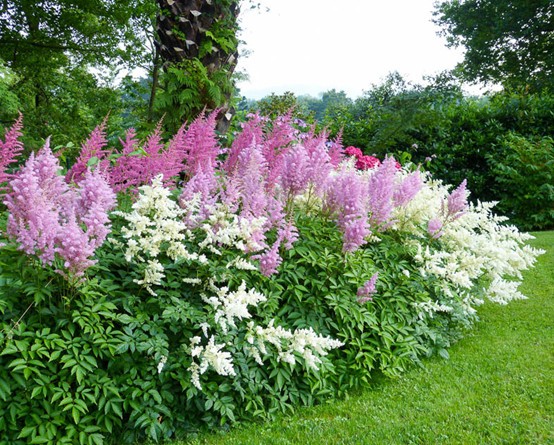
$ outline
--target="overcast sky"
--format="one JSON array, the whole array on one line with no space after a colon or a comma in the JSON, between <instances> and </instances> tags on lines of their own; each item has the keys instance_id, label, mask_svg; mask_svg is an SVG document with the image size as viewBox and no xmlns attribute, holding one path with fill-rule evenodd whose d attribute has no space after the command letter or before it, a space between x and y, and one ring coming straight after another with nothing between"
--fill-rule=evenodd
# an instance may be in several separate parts
<instances>
[{"instance_id":1,"label":"overcast sky","mask_svg":"<svg viewBox=\"0 0 554 445\"><path fill-rule=\"evenodd\" d=\"M331 89L343 90L352 98L358 97L373 84L380 83L389 72L397 71L408 80L419 82L424 75L433 75L455 66L462 58L462 50L446 48L445 39L437 35L438 27L431 21L434 0L261 0L262 8L258 10L248 10L245 6L241 12L242 39L246 44L242 47L251 54L240 57L238 69L248 74L250 80L238 83L242 94L249 98L258 99L273 92L280 94L286 91L293 91L296 95L309 94L314 96ZM267 13L264 6L270 9Z\"/></svg>"}]
</instances>

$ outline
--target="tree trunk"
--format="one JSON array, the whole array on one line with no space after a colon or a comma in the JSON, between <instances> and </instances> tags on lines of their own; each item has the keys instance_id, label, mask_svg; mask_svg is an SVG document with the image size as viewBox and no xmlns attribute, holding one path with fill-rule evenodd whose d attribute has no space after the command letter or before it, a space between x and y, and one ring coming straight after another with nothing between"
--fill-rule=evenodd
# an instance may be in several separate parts
<instances>
[{"instance_id":1,"label":"tree trunk","mask_svg":"<svg viewBox=\"0 0 554 445\"><path fill-rule=\"evenodd\" d=\"M231 77L236 67L238 57L236 32L238 28L237 20L239 12L238 0L157 0L160 10L157 19L157 40L156 44L163 62L164 69L187 60L198 59L206 69L209 78L217 73L225 72L224 81L231 85ZM231 88L223 88L222 99L217 103L210 99L208 94L203 94L203 104L193 111L197 114L205 108L209 111L218 108L218 131L225 131L228 127L234 111L230 108Z\"/></svg>"}]
</instances>

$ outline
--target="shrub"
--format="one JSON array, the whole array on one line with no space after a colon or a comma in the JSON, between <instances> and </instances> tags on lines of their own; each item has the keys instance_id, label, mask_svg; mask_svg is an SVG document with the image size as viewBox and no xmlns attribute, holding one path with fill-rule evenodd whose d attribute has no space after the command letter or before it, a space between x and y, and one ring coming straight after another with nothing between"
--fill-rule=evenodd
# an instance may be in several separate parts
<instances>
[{"instance_id":1,"label":"shrub","mask_svg":"<svg viewBox=\"0 0 554 445\"><path fill-rule=\"evenodd\" d=\"M529 230L534 228L541 229L554 229L554 141L548 137L539 138L534 140L522 137L515 134L508 134L500 143L503 148L504 157L488 159L492 166L500 201L498 208L504 213L510 216L512 222L522 228Z\"/></svg>"}]
</instances>

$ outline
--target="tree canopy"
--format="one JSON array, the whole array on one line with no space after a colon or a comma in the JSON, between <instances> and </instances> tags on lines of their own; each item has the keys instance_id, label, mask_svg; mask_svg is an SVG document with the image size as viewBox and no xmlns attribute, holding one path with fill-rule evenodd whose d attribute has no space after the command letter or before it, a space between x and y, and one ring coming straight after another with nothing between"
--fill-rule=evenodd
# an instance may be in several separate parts
<instances>
[{"instance_id":1,"label":"tree canopy","mask_svg":"<svg viewBox=\"0 0 554 445\"><path fill-rule=\"evenodd\" d=\"M447 38L450 46L462 46L466 49L464 61L459 68L465 80L489 83L499 83L507 87L523 87L535 91L539 91L547 88L552 89L554 82L554 3L550 0L449 0L437 2L434 21L444 28L442 32Z\"/></svg>"}]
</instances>

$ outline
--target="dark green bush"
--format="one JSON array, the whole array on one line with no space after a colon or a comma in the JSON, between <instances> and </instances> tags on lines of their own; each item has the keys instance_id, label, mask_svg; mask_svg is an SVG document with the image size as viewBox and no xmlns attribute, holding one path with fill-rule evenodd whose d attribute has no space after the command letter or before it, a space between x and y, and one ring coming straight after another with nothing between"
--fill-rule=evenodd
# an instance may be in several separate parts
<instances>
[{"instance_id":1,"label":"dark green bush","mask_svg":"<svg viewBox=\"0 0 554 445\"><path fill-rule=\"evenodd\" d=\"M508 215L513 223L525 230L538 229L554 229L554 142L552 138L545 137L534 140L512 134L508 134L500 143L503 153L503 157L490 157L489 161L497 184L497 192L500 200L498 208L501 212Z\"/></svg>"}]
</instances>

